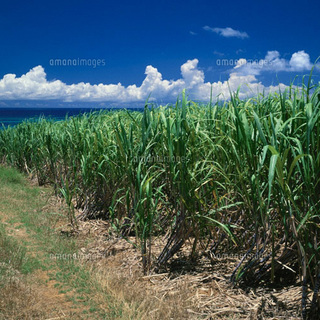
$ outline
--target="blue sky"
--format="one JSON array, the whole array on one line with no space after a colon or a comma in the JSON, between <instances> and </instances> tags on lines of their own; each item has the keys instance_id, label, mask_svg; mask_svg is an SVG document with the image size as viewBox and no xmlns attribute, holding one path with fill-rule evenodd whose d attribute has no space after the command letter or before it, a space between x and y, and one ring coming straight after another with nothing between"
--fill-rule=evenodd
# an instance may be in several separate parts
<instances>
[{"instance_id":1,"label":"blue sky","mask_svg":"<svg viewBox=\"0 0 320 320\"><path fill-rule=\"evenodd\" d=\"M1 4L0 19L0 100L47 100L93 102L112 104L135 104L144 101L149 95L158 102L174 101L184 87L193 100L209 100L211 89L215 97L220 93L228 98L228 83L232 90L243 84L242 97L264 90L278 90L279 85L284 89L298 74L300 81L303 75L308 74L314 62L320 55L320 44L319 40L320 22L316 15L320 8L320 3L314 0L297 3L289 1L247 1L243 3L232 1L185 0L157 1L61 1L49 2L36 0L24 1L11 0ZM318 66L315 70L314 80L318 83L320 74Z\"/></svg>"}]
</instances>

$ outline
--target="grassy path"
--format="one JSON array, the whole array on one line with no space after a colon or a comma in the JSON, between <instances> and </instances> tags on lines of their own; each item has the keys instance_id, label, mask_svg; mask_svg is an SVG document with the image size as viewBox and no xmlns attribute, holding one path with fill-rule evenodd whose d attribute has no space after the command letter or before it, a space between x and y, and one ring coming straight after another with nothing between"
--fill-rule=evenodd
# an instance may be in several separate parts
<instances>
[{"instance_id":1,"label":"grassy path","mask_svg":"<svg viewBox=\"0 0 320 320\"><path fill-rule=\"evenodd\" d=\"M57 231L60 225L66 224L66 220L62 214L60 206L49 201L52 190L33 186L20 174L12 169L0 167L0 319L127 319L121 310L121 306L115 308L113 303L112 308L108 307L110 298L93 278L88 268L83 265L78 261L73 259L56 259L63 256L71 257L78 250L81 243Z\"/></svg>"}]
</instances>

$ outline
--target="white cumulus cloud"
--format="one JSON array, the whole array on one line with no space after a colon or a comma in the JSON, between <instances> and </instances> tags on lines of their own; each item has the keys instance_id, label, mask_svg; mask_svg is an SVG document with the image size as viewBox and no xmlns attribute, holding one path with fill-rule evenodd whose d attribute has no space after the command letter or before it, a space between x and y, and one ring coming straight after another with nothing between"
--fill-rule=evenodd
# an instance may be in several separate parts
<instances>
[{"instance_id":1,"label":"white cumulus cloud","mask_svg":"<svg viewBox=\"0 0 320 320\"><path fill-rule=\"evenodd\" d=\"M295 71L301 71L308 70L312 68L312 65L310 61L310 57L309 54L308 54L303 51L299 51L295 53L294 53L291 58L289 62L289 64L292 70Z\"/></svg>"},{"instance_id":2,"label":"white cumulus cloud","mask_svg":"<svg viewBox=\"0 0 320 320\"><path fill-rule=\"evenodd\" d=\"M278 72L282 71L289 72L298 72L309 71L313 66L310 60L309 54L302 50L292 54L290 61L280 57L280 53L277 51L268 51L264 59L246 59L242 58L237 60L237 64L235 67L238 73L245 75L259 75L263 72Z\"/></svg>"}]
</instances>

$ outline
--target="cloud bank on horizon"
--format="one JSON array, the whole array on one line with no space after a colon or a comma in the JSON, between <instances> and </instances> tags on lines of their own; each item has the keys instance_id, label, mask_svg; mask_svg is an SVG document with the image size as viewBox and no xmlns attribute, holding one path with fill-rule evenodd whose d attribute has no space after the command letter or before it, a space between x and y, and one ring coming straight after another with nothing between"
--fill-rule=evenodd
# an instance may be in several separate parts
<instances>
[{"instance_id":1,"label":"cloud bank on horizon","mask_svg":"<svg viewBox=\"0 0 320 320\"><path fill-rule=\"evenodd\" d=\"M135 84L126 87L121 84L93 84L81 82L69 85L59 80L48 80L44 68L40 65L33 68L19 78L14 74L6 74L0 81L0 100L51 100L55 99L67 102L81 101L92 102L98 101L123 103L145 101L151 93L151 100L165 100L169 101L176 98L185 88L191 98L195 100L208 101L212 91L213 97L221 96L222 100L230 97L229 91L234 92L241 86L240 98L248 97L261 92L274 92L287 86L281 83L276 86L264 86L257 78L262 72L296 72L307 71L312 68L309 54L303 51L293 53L290 60L282 59L278 51L268 51L264 59L258 61L250 62L245 59L239 59L236 64L230 71L228 81L205 82L205 74L198 66L198 59L189 60L181 66L181 78L176 80L164 80L158 69L150 65L146 67L145 72L146 77L139 87Z\"/></svg>"}]
</instances>

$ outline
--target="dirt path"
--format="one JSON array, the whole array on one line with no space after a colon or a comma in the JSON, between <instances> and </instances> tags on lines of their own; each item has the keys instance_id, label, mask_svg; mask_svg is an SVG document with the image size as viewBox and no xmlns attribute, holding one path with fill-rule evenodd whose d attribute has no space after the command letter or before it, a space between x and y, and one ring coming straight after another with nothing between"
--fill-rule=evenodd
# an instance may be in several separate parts
<instances>
[{"instance_id":1,"label":"dirt path","mask_svg":"<svg viewBox=\"0 0 320 320\"><path fill-rule=\"evenodd\" d=\"M11 279L7 276L2 278L0 273L0 284L2 288L0 295L0 319L51 319L96 319L94 315L88 315L88 307L78 302L76 298L77 293L75 289L57 280L55 276L59 270L48 257L48 253L43 250L43 244L46 240L46 234L38 235L31 227L31 221L40 226L45 230L50 227L51 219L43 220L46 213L34 208L45 201L42 199L36 199L30 196L28 186L23 192L26 196L21 198L19 193L13 193L10 187L0 188L0 222L4 227L6 235L20 246L26 250L26 259L34 259L39 266L26 275L16 272L17 276ZM22 216L18 207L24 208L25 216ZM32 220L26 220L27 215L32 215ZM49 211L47 205L45 211ZM50 208L51 211L57 208ZM12 201L8 200L11 196ZM52 236L48 233L48 237Z\"/></svg>"},{"instance_id":2,"label":"dirt path","mask_svg":"<svg viewBox=\"0 0 320 320\"><path fill-rule=\"evenodd\" d=\"M38 269L33 272L30 287L31 291L37 298L38 305L40 310L45 310L46 316L51 319L83 319L79 314L84 310L79 310L70 300L70 295L68 296L60 291L58 288L59 283L50 277L49 273L53 273L53 270L46 270ZM44 255L36 244L34 239L31 234L28 234L25 227L21 224L16 224L13 228L9 226L8 230L15 238L24 243L26 243L26 247L28 255L39 258L39 256Z\"/></svg>"}]
</instances>

